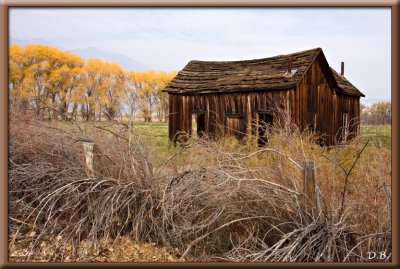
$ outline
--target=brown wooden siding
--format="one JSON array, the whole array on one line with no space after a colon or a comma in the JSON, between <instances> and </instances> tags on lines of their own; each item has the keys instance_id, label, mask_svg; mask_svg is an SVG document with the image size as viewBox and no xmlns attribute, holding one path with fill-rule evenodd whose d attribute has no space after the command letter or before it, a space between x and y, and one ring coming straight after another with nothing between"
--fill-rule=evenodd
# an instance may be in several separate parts
<instances>
[{"instance_id":1,"label":"brown wooden siding","mask_svg":"<svg viewBox=\"0 0 400 269\"><path fill-rule=\"evenodd\" d=\"M257 129L256 123L258 119L257 112L270 109L273 102L286 102L288 95L294 97L294 90L289 91L277 91L246 93L215 94L197 95L187 95L169 94L170 119L169 130L169 137L173 142L177 133L190 134L192 129L192 114L201 113L205 113L205 130L211 136L217 136L221 134L231 134L240 132L242 137L248 134L255 134ZM289 102L294 104L294 99Z\"/></svg>"},{"instance_id":2,"label":"brown wooden siding","mask_svg":"<svg viewBox=\"0 0 400 269\"><path fill-rule=\"evenodd\" d=\"M296 88L287 90L247 92L243 93L214 93L191 95L175 94L169 93L169 110L170 114L169 129L169 138L174 141L177 133L183 133L190 134L192 129L192 113L204 113L205 124L204 128L206 133L213 137L223 134L234 135L241 137L252 134L257 134L258 113L270 109L273 103L282 103L288 105L293 121L302 129L312 126L317 133L324 134L326 145L333 145L343 123L343 113L348 113L349 119L358 122L349 131L357 134L359 129L359 120L360 112L359 101L360 97L341 94L337 94L328 78L329 67L321 54L311 65L298 84ZM355 137L351 134L350 138Z\"/></svg>"},{"instance_id":3,"label":"brown wooden siding","mask_svg":"<svg viewBox=\"0 0 400 269\"><path fill-rule=\"evenodd\" d=\"M314 125L314 114L316 117L316 122L315 131L324 135L327 145L333 145L341 139L339 136L340 130L343 125L342 118L342 113L349 113L349 119L353 122L359 122L360 113L359 102L359 97L355 96L350 96L336 93L330 84L327 79L328 66L325 65L321 55L313 63L300 81L296 89L296 104L300 107L295 111L299 111L294 116L299 125L303 128ZM355 124L353 129L348 130L353 134L348 138L352 138L359 133L359 124Z\"/></svg>"}]
</instances>

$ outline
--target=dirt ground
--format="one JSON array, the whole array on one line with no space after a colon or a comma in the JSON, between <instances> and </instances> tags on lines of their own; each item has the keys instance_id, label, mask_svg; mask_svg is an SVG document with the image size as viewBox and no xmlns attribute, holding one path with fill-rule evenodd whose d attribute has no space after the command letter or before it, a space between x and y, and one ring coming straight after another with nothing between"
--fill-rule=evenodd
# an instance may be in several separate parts
<instances>
[{"instance_id":1,"label":"dirt ground","mask_svg":"<svg viewBox=\"0 0 400 269\"><path fill-rule=\"evenodd\" d=\"M35 251L31 252L31 248L36 236L33 231L22 236L15 237L15 242L12 237L9 244L9 262L93 262L183 262L187 261L180 258L179 250L162 246L158 246L154 243L149 242L145 243L138 243L126 236L118 238L113 241L109 240L100 242L99 246L94 246L90 241L86 240L82 241L77 248L71 242L61 243L62 238L58 237L51 237L40 240L41 243Z\"/></svg>"}]
</instances>

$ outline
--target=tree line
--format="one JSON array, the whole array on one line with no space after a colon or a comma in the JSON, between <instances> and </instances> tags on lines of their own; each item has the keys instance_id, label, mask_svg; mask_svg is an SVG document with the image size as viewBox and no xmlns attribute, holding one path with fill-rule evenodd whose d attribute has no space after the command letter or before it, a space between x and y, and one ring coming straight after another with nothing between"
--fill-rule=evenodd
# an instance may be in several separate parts
<instances>
[{"instance_id":1,"label":"tree line","mask_svg":"<svg viewBox=\"0 0 400 269\"><path fill-rule=\"evenodd\" d=\"M361 104L361 122L362 124L373 125L378 125L391 124L392 113L391 106L391 102L376 102L369 106L368 106Z\"/></svg>"},{"instance_id":2,"label":"tree line","mask_svg":"<svg viewBox=\"0 0 400 269\"><path fill-rule=\"evenodd\" d=\"M31 111L36 117L41 119L48 118L53 119L93 121L102 119L113 120L119 117L127 116L131 119L139 111L144 120L150 122L154 113L160 121L167 120L168 112L168 95L160 92L177 73L151 70L140 72L124 70L120 65L100 59L90 59L84 60L77 55L51 46L30 44L23 46L11 44L9 54L9 98L11 107L16 106L24 113Z\"/></svg>"},{"instance_id":3,"label":"tree line","mask_svg":"<svg viewBox=\"0 0 400 269\"><path fill-rule=\"evenodd\" d=\"M9 105L18 107L24 114L31 110L36 117L41 119L48 118L53 119L94 121L103 119L110 120L125 116L132 122L134 115L140 113L145 122L153 121L152 117L155 113L158 120L168 120L168 95L161 92L171 79L176 76L176 72L169 72L149 70L141 72L129 71L124 70L120 65L100 59L90 59L84 60L77 55L51 46L30 44L23 46L11 44L9 54ZM391 102L377 102L368 107L361 104L361 124L391 124Z\"/></svg>"}]
</instances>

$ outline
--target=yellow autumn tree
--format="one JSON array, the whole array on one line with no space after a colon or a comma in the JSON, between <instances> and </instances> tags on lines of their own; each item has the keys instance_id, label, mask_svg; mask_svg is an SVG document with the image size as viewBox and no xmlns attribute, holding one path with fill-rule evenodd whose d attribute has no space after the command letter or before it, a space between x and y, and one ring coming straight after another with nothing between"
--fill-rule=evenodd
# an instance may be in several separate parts
<instances>
[{"instance_id":1,"label":"yellow autumn tree","mask_svg":"<svg viewBox=\"0 0 400 269\"><path fill-rule=\"evenodd\" d=\"M139 97L139 106L138 104L139 109L142 113L145 122L152 122L152 106L154 102L154 93L153 78L156 71L150 70L149 71L139 72L129 72L129 76L131 84L137 92Z\"/></svg>"},{"instance_id":2,"label":"yellow autumn tree","mask_svg":"<svg viewBox=\"0 0 400 269\"><path fill-rule=\"evenodd\" d=\"M69 107L73 105L72 114L76 113L77 105L75 102L78 101L72 97L74 97L74 92L77 88L80 82L81 72L82 74L83 60L79 57L71 53L64 52L60 57L59 61L61 61L62 65L57 66L52 69L49 77L46 83L47 88L49 92L51 99L51 105L53 110L60 114L62 119L66 119L69 118Z\"/></svg>"},{"instance_id":3,"label":"yellow autumn tree","mask_svg":"<svg viewBox=\"0 0 400 269\"><path fill-rule=\"evenodd\" d=\"M10 104L19 106L25 112L29 107L34 111L36 116L42 118L46 116L50 118L73 119L77 120L79 111L83 120L87 121L100 120L114 120L117 115L121 115L128 110L130 122L132 122L134 113L139 109L145 120L149 123L152 119L152 113L156 112L158 120L166 119L168 111L168 100L167 95L161 91L176 74L176 72L166 72L150 70L142 72L126 72L118 64L99 59L89 59L85 61L75 54L49 46L29 44L25 46L14 45L10 45L9 60Z\"/></svg>"},{"instance_id":4,"label":"yellow autumn tree","mask_svg":"<svg viewBox=\"0 0 400 269\"><path fill-rule=\"evenodd\" d=\"M10 68L10 77L12 96L21 98L25 106L31 104L35 111L36 116L39 116L42 107L42 103L46 99L45 82L49 74L49 63L47 57L47 47L39 45L26 45L24 48L17 45L12 45L10 49L10 60L9 64Z\"/></svg>"},{"instance_id":5,"label":"yellow autumn tree","mask_svg":"<svg viewBox=\"0 0 400 269\"><path fill-rule=\"evenodd\" d=\"M156 107L157 117L161 122L164 118L164 120L168 121L168 109L169 111L168 102L168 94L161 91L167 86L167 85L177 74L178 73L173 71L171 72L164 72L160 71L159 73L158 71L155 80L155 84L156 86L154 96L155 94L155 103Z\"/></svg>"},{"instance_id":6,"label":"yellow autumn tree","mask_svg":"<svg viewBox=\"0 0 400 269\"><path fill-rule=\"evenodd\" d=\"M23 108L27 110L28 106L34 109L37 117L43 117L46 110L50 118L57 116L60 103L64 103L71 91L75 86L71 84L78 76L76 68L80 68L83 62L78 56L51 46L29 44L23 47L16 45L10 45L9 69L10 71L10 99L13 101L20 100ZM64 91L64 96L60 93ZM65 109L62 113L66 113Z\"/></svg>"},{"instance_id":7,"label":"yellow autumn tree","mask_svg":"<svg viewBox=\"0 0 400 269\"><path fill-rule=\"evenodd\" d=\"M104 86L104 91L101 95L102 99L101 105L106 116L107 120L113 120L118 113L121 114L121 100L125 93L128 86L128 80L126 72L116 63L108 63L106 67L106 74L105 74L107 78L105 82L106 82Z\"/></svg>"},{"instance_id":8,"label":"yellow autumn tree","mask_svg":"<svg viewBox=\"0 0 400 269\"><path fill-rule=\"evenodd\" d=\"M152 113L155 109L157 114L158 119L163 119L167 115L168 107L168 103L167 94L162 93L162 89L164 89L167 84L176 74L175 72L164 72L160 71L148 70L149 71L137 72L130 72L129 75L130 80L139 97L139 110L141 110L145 121L148 122L152 122Z\"/></svg>"},{"instance_id":9,"label":"yellow autumn tree","mask_svg":"<svg viewBox=\"0 0 400 269\"><path fill-rule=\"evenodd\" d=\"M100 108L96 101L97 91L101 91L101 86L102 88L104 78L102 75L103 71L104 61L100 59L88 59L85 64L82 70L81 79L76 94L76 98L75 98L80 105L81 114L83 119L86 121L91 121L95 120L96 114Z\"/></svg>"},{"instance_id":10,"label":"yellow autumn tree","mask_svg":"<svg viewBox=\"0 0 400 269\"><path fill-rule=\"evenodd\" d=\"M27 110L29 101L27 92L23 88L23 83L25 75L24 70L26 65L27 65L25 56L23 54L23 50L20 45L15 44L11 44L9 51L9 89L10 89L9 93L10 107L18 103L20 108L24 113Z\"/></svg>"},{"instance_id":11,"label":"yellow autumn tree","mask_svg":"<svg viewBox=\"0 0 400 269\"><path fill-rule=\"evenodd\" d=\"M120 111L121 107L121 99L124 94L125 90L128 86L126 72L117 64L107 62L101 59L88 59L83 68L79 89L77 96L77 98L81 104L82 117L87 121L91 121L96 119L101 120L104 115L109 120L113 120Z\"/></svg>"}]
</instances>

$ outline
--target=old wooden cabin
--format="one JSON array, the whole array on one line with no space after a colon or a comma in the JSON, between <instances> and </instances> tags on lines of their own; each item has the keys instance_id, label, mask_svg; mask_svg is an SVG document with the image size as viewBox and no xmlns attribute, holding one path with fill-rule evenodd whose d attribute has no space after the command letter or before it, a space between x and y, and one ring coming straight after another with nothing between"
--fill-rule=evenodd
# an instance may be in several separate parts
<instances>
[{"instance_id":1,"label":"old wooden cabin","mask_svg":"<svg viewBox=\"0 0 400 269\"><path fill-rule=\"evenodd\" d=\"M193 129L197 130L198 135L206 134L211 137L221 134L228 135L234 135L239 138L249 135L254 135L258 137L259 143L265 143L267 134L265 126L272 124L277 116L272 108L277 103L283 103L290 113L292 120L303 130L307 128L322 135L324 144L332 145L340 140L353 138L359 131L360 97L364 95L344 77L344 63L340 75L330 67L321 48L267 58L241 61L190 61L167 86L163 91L169 93L169 139L174 142L181 134L192 135Z\"/></svg>"}]
</instances>

